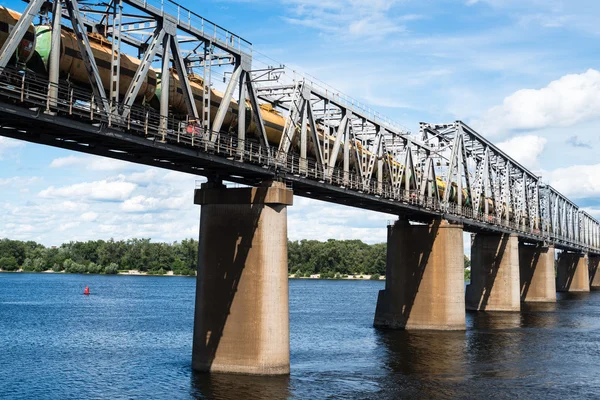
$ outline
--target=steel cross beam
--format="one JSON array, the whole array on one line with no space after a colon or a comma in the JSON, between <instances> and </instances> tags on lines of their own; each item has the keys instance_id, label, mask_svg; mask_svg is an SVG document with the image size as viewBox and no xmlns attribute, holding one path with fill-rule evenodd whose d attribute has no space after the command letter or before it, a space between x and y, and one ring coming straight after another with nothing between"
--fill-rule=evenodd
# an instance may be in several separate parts
<instances>
[{"instance_id":1,"label":"steel cross beam","mask_svg":"<svg viewBox=\"0 0 600 400\"><path fill-rule=\"evenodd\" d=\"M79 10L79 5L77 0L65 0L65 5L69 14L72 26L78 40L77 41L90 81L95 97L97 105L100 110L110 111L109 103L107 99L105 90L101 79L99 70L90 45L89 39L81 18Z\"/></svg>"}]
</instances>

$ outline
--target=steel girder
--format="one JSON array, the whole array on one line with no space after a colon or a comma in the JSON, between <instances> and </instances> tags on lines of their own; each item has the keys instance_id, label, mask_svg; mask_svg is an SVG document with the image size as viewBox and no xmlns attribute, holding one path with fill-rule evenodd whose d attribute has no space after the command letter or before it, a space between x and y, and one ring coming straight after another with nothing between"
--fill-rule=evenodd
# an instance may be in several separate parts
<instances>
[{"instance_id":1,"label":"steel girder","mask_svg":"<svg viewBox=\"0 0 600 400\"><path fill-rule=\"evenodd\" d=\"M443 201L448 207L453 201L460 207L467 207L475 214L482 214L487 217L491 218L535 231L540 230L540 217L539 192L540 178L525 168L463 122L458 121L448 124L438 124L420 123L420 139L435 150L439 176L444 178L444 192Z\"/></svg>"},{"instance_id":2,"label":"steel girder","mask_svg":"<svg viewBox=\"0 0 600 400\"><path fill-rule=\"evenodd\" d=\"M195 124L202 123L209 137L219 130L219 122L229 107L224 105L216 117L217 123L214 130L210 125L211 67L233 65L240 70L235 83L228 93L235 93L236 100L245 105L247 99L255 110L252 114L266 149L266 133L261 115L257 111L259 106L254 82L251 75L252 59L252 44L242 38L170 0L113 0L109 2L90 3L80 6L77 0L50 1L57 5L52 8L53 20L57 26L66 19L79 38L80 51L90 78L90 86L94 92L97 111L110 109L116 119L128 120L131 107L140 94L140 90L152 66L164 76L172 69L177 72L179 83L187 108L188 120ZM32 0L9 36L0 53L0 69L6 66L36 15L46 15L48 11L48 1ZM103 84L85 30L105 35L111 42L113 55L111 62L110 81ZM121 55L136 49L141 61L121 102L118 94L121 72L119 68ZM194 67L204 70L203 114L199 113L188 76ZM169 96L160 97L163 125L166 132L167 126ZM168 80L160 78L168 93ZM53 81L56 85L56 68L52 68ZM245 122L241 116L240 125ZM219 54L214 54L215 49L219 50ZM51 64L56 65L56 59Z\"/></svg>"},{"instance_id":3,"label":"steel girder","mask_svg":"<svg viewBox=\"0 0 600 400\"><path fill-rule=\"evenodd\" d=\"M584 211L579 211L579 234L580 232L579 241L581 242L590 248L596 248L596 249L600 247L600 223L586 212Z\"/></svg>"},{"instance_id":4,"label":"steel girder","mask_svg":"<svg viewBox=\"0 0 600 400\"><path fill-rule=\"evenodd\" d=\"M421 143L406 131L390 125L362 109L342 100L337 94L326 91L302 78L290 84L259 85L257 90L258 96L263 100L271 103L285 111L286 120L278 150L277 160L283 165L299 153L300 161L299 174L307 174L309 166L309 158L314 160L314 167L323 176L323 180L332 182L336 173L340 175L343 186L350 184L350 176L356 176L363 190L373 187L383 195L383 186L388 183L396 193L400 190L408 197L412 190L415 195L421 192L435 197L438 189L426 184L436 181L435 172L427 161L432 153L432 149Z\"/></svg>"}]
</instances>

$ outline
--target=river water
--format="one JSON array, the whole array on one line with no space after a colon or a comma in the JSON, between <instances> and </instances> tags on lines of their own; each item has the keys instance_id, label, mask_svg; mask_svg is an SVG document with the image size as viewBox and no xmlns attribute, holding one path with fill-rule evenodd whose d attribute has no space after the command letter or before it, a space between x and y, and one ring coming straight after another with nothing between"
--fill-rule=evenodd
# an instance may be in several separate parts
<instances>
[{"instance_id":1,"label":"river water","mask_svg":"<svg viewBox=\"0 0 600 400\"><path fill-rule=\"evenodd\" d=\"M190 369L195 278L176 277L103 276L0 273L0 399L130 399L134 398L183 399L271 399L288 398L311 399L486 398L600 398L600 292L577 295L561 295L557 303L529 307L520 313L468 313L466 332L409 332L376 330L372 325L378 290L383 288L384 282L290 280L291 376L277 378L195 374ZM92 296L82 296L85 285L90 285Z\"/></svg>"}]
</instances>

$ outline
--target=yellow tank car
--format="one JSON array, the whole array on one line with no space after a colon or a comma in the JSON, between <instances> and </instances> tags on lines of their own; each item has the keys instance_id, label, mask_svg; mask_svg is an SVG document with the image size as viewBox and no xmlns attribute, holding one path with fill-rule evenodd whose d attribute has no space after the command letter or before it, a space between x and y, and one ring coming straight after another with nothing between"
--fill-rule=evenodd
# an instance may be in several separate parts
<instances>
[{"instance_id":1,"label":"yellow tank car","mask_svg":"<svg viewBox=\"0 0 600 400\"><path fill-rule=\"evenodd\" d=\"M169 72L169 106L172 113L180 115L187 115L188 111L180 84L179 76L172 68ZM195 74L189 74L188 77L193 96L199 116L203 114L203 79L199 76ZM210 117L211 123L213 122L220 104L221 104L224 94L218 90L211 89L211 100ZM230 103L229 109L226 115L221 129L227 131L233 123L233 111L237 111L237 102L233 100ZM156 97L160 99L162 87L161 82L163 78L161 77L157 84Z\"/></svg>"},{"instance_id":2,"label":"yellow tank car","mask_svg":"<svg viewBox=\"0 0 600 400\"><path fill-rule=\"evenodd\" d=\"M60 71L63 76L74 82L83 85L89 85L89 77L79 50L76 36L70 29L63 27L61 33ZM112 44L100 35L88 34L90 44L100 75L105 90L109 92L111 80L111 68ZM119 93L121 97L125 95L141 61L136 58L121 53L120 60L120 70ZM52 26L40 25L36 27L36 49L47 69L51 48ZM150 100L154 95L156 90L156 72L151 69L145 78L139 93L138 99Z\"/></svg>"}]
</instances>

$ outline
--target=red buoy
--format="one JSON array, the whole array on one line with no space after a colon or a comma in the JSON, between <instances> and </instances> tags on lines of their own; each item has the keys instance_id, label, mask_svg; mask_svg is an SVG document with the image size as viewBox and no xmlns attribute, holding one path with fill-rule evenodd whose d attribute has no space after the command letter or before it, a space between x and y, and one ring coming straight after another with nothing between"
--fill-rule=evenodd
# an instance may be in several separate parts
<instances>
[{"instance_id":1,"label":"red buoy","mask_svg":"<svg viewBox=\"0 0 600 400\"><path fill-rule=\"evenodd\" d=\"M84 295L89 295L90 293L89 287L87 285L84 290Z\"/></svg>"}]
</instances>

